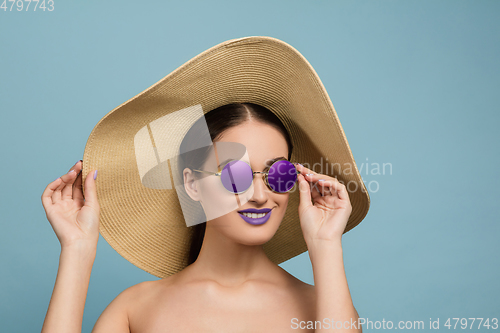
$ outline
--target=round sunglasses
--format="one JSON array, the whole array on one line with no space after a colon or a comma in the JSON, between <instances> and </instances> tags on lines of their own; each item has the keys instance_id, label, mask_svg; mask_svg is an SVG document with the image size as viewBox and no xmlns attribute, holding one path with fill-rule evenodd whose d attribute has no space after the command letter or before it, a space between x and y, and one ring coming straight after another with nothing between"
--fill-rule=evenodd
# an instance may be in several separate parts
<instances>
[{"instance_id":1,"label":"round sunglasses","mask_svg":"<svg viewBox=\"0 0 500 333\"><path fill-rule=\"evenodd\" d=\"M255 174L263 174L265 183L273 192L282 193L286 193L292 189L297 180L297 176L300 172L296 168L289 160L279 159L273 163L262 172L254 172L248 163L240 160L234 160L227 163L220 172L212 172L201 170L193 169L193 171L201 172L217 176L220 176L221 181L225 189L234 194L241 194L250 188Z\"/></svg>"}]
</instances>

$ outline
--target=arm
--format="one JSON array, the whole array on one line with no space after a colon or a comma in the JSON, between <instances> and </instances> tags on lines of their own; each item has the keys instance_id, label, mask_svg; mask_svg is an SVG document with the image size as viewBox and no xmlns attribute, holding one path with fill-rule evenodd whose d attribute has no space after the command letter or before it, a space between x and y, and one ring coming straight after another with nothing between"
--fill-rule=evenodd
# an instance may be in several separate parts
<instances>
[{"instance_id":1,"label":"arm","mask_svg":"<svg viewBox=\"0 0 500 333\"><path fill-rule=\"evenodd\" d=\"M95 248L88 248L84 246L75 246L62 248L59 261L59 267L53 292L49 305L46 317L42 329L42 333L47 332L81 332L82 320L91 271L95 256Z\"/></svg>"},{"instance_id":2,"label":"arm","mask_svg":"<svg viewBox=\"0 0 500 333\"><path fill-rule=\"evenodd\" d=\"M99 224L99 205L97 201L95 182L92 171L86 178L85 183L86 196L83 198L81 168L81 160L72 167L68 173L55 180L47 186L41 198L48 219L61 245L61 249L58 272L53 292L42 329L42 333L49 332L53 333L62 332L66 333L81 332L81 327L85 302L92 266L95 258L97 242L99 234L98 228Z\"/></svg>"},{"instance_id":3,"label":"arm","mask_svg":"<svg viewBox=\"0 0 500 333\"><path fill-rule=\"evenodd\" d=\"M91 333L107 333L111 332L116 333L130 333L130 327L128 313L128 307L137 297L134 292L135 288L132 286L121 293L107 306L97 321Z\"/></svg>"},{"instance_id":4,"label":"arm","mask_svg":"<svg viewBox=\"0 0 500 333\"><path fill-rule=\"evenodd\" d=\"M91 249L71 247L73 248L64 248L61 252L59 268L54 289L45 321L41 332L81 332L82 320L92 265L95 257L95 248ZM107 306L97 321L92 331L94 333L106 333L110 332L119 333L130 333L127 310L127 306L133 297L133 286L120 294Z\"/></svg>"},{"instance_id":5,"label":"arm","mask_svg":"<svg viewBox=\"0 0 500 333\"><path fill-rule=\"evenodd\" d=\"M41 333L56 333L60 332L69 333L80 333L81 329L85 302L92 268L96 253L96 248L99 235L99 214L100 208L98 203L94 176L94 172L89 173L85 181L85 189L86 197L83 198L81 170L81 160L71 168L69 172L48 185L42 196L42 201L47 217L61 244L61 251L57 276L53 292ZM127 306L132 291L126 290L117 297L104 311L96 323L93 332L105 332L130 333L127 311Z\"/></svg>"},{"instance_id":6,"label":"arm","mask_svg":"<svg viewBox=\"0 0 500 333\"><path fill-rule=\"evenodd\" d=\"M339 331L358 332L357 327L357 321L359 317L353 305L344 269L341 243L333 243L308 245L309 253L312 262L314 278L316 299L316 320L323 322L326 317L329 321L329 323L335 325L336 321L344 323L343 329L335 329ZM316 332L330 331L332 327L328 329L316 330ZM351 330L351 319L354 324Z\"/></svg>"},{"instance_id":7,"label":"arm","mask_svg":"<svg viewBox=\"0 0 500 333\"><path fill-rule=\"evenodd\" d=\"M352 209L346 187L336 179L325 175L318 174L300 165L296 166L301 173L298 177L300 194L299 217L312 264L314 277L316 298L316 320L322 323L322 327L315 332L328 332L332 329L342 332L361 332L361 327L357 325L358 315L353 305L346 278L343 261L341 238ZM342 328L330 327L338 322L344 323ZM324 325L326 319L330 326ZM351 326L351 322L356 324Z\"/></svg>"}]
</instances>

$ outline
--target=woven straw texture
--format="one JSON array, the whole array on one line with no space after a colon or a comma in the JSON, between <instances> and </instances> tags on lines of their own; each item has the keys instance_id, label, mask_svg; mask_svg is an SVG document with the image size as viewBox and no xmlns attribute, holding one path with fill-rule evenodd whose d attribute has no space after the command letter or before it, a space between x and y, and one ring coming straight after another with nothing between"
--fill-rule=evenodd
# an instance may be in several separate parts
<instances>
[{"instance_id":1,"label":"woven straw texture","mask_svg":"<svg viewBox=\"0 0 500 333\"><path fill-rule=\"evenodd\" d=\"M310 166L325 161L336 166L323 172L347 183L351 182L349 194L353 209L345 231L349 231L362 221L369 209L370 199L357 168L346 138L332 103L317 74L305 58L291 46L275 38L258 36L229 40L213 47L198 55L146 90L114 109L101 119L90 134L84 153L82 174L85 178L90 170L98 169L97 192L101 209L100 220L100 233L119 254L138 267L158 277L167 277L183 269L187 264L192 229L186 226L175 189L160 190L147 188L141 184L134 152L134 135L142 128L154 120L175 111L201 103L204 112L229 103L248 102L261 105L269 109L279 117L291 135L294 148L292 160ZM299 222L298 213L299 194L297 190L291 192L285 216L276 234L264 247L269 258L277 265L307 250ZM350 172L339 170L339 166L350 166ZM172 130L171 138L178 141L178 133Z\"/></svg>"}]
</instances>

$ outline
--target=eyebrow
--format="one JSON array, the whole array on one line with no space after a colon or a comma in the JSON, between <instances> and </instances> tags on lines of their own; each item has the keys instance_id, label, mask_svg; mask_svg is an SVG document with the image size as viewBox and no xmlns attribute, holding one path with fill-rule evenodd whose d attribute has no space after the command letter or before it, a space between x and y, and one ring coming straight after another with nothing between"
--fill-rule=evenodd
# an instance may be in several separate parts
<instances>
[{"instance_id":1,"label":"eyebrow","mask_svg":"<svg viewBox=\"0 0 500 333\"><path fill-rule=\"evenodd\" d=\"M282 156L280 157L278 157L268 160L266 164L266 167L269 167L274 163L279 160L288 160L288 159Z\"/></svg>"},{"instance_id":2,"label":"eyebrow","mask_svg":"<svg viewBox=\"0 0 500 333\"><path fill-rule=\"evenodd\" d=\"M225 160L218 165L218 168L222 167L221 166L226 164L231 161L236 160L233 158L229 158Z\"/></svg>"},{"instance_id":3,"label":"eyebrow","mask_svg":"<svg viewBox=\"0 0 500 333\"><path fill-rule=\"evenodd\" d=\"M266 166L267 167L271 166L274 163L279 160L288 160L288 159L282 156L280 157L278 157L268 160ZM237 160L233 158L228 158L219 164L218 167L219 168L224 165L232 161Z\"/></svg>"}]
</instances>

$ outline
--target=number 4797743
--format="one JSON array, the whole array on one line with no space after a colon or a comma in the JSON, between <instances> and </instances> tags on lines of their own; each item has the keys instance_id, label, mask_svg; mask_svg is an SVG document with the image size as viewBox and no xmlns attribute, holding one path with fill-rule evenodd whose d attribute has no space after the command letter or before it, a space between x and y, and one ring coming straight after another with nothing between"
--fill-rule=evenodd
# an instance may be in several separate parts
<instances>
[{"instance_id":1,"label":"number 4797743","mask_svg":"<svg viewBox=\"0 0 500 333\"><path fill-rule=\"evenodd\" d=\"M2 5L1 3L0 8L4 11L30 11L28 10L39 11L54 11L54 0L3 0Z\"/></svg>"}]
</instances>

